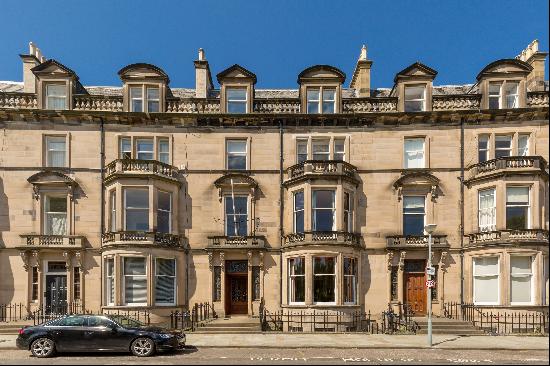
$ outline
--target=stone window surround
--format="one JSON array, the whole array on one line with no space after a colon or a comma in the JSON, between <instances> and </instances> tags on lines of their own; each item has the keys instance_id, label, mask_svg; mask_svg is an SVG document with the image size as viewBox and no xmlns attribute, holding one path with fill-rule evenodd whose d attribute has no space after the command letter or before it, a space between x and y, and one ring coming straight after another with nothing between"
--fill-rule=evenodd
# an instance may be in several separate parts
<instances>
[{"instance_id":1,"label":"stone window surround","mask_svg":"<svg viewBox=\"0 0 550 366\"><path fill-rule=\"evenodd\" d=\"M489 77L483 78L480 82L479 87L479 91L482 95L481 104L481 109L489 109L489 84L495 82L500 82L505 83L506 81L515 82L519 82L518 89L518 108L525 108L527 101L527 95L526 78L523 76L510 76L506 77Z\"/></svg>"},{"instance_id":2,"label":"stone window surround","mask_svg":"<svg viewBox=\"0 0 550 366\"><path fill-rule=\"evenodd\" d=\"M337 107L339 103L339 99L338 94L339 91L337 87L329 85L321 85L319 86L307 85L305 89L305 113L310 114L332 114L337 113L338 109ZM323 109L323 105L325 101L323 94L325 90L334 91L333 109L333 113L324 113ZM317 109L317 113L308 113L308 104L310 101L308 97L308 91L319 91L319 96L314 102L318 103Z\"/></svg>"},{"instance_id":3,"label":"stone window surround","mask_svg":"<svg viewBox=\"0 0 550 366\"><path fill-rule=\"evenodd\" d=\"M294 141L293 146L294 147L293 156L292 160L296 163L298 163L298 153L297 146L299 140L307 140L308 152L308 160L313 160L313 155L312 142L318 140L329 140L329 153L332 161L334 157L334 139L344 139L344 154L345 158L344 161L349 162L350 160L350 144L351 136L347 134L345 135L336 134L326 135L313 135L309 134L305 135L297 134L292 137Z\"/></svg>"},{"instance_id":4,"label":"stone window surround","mask_svg":"<svg viewBox=\"0 0 550 366\"><path fill-rule=\"evenodd\" d=\"M282 266L284 280L282 284L283 288L283 292L282 307L357 307L362 303L361 298L361 254L352 249L351 250L311 249L306 249L283 253ZM313 257L335 257L335 303L319 303L317 304L313 302ZM305 303L289 303L289 276L288 259L301 256L305 257ZM357 279L356 300L355 304L344 304L344 285L343 262L345 257L354 258L357 262Z\"/></svg>"},{"instance_id":5,"label":"stone window surround","mask_svg":"<svg viewBox=\"0 0 550 366\"><path fill-rule=\"evenodd\" d=\"M403 186L400 195L397 206L398 211L396 217L400 218L397 227L398 231L398 235L403 235L404 231L404 196L425 196L425 204L424 208L425 212L425 223L436 223L437 216L436 205L432 197L432 186L423 184L419 185L408 184Z\"/></svg>"},{"instance_id":6,"label":"stone window surround","mask_svg":"<svg viewBox=\"0 0 550 366\"><path fill-rule=\"evenodd\" d=\"M35 204L38 205L38 211L40 214L40 218L38 221L40 224L39 232L43 235L45 235L45 215L46 197L49 196L66 197L67 203L66 226L66 235L75 235L75 205L73 205L74 202L70 193L68 192L66 187L52 186L40 186L39 199Z\"/></svg>"},{"instance_id":7,"label":"stone window surround","mask_svg":"<svg viewBox=\"0 0 550 366\"><path fill-rule=\"evenodd\" d=\"M154 289L155 293L153 298L157 306L176 306L178 296L177 290L178 286L177 285L179 272L177 266L177 258L168 256L158 255L160 256L155 256L153 260L154 266L152 269L152 276L155 280L154 286L155 290ZM157 259L174 260L174 276L173 274L174 282L174 303L166 303L156 302L156 288L157 268Z\"/></svg>"},{"instance_id":8,"label":"stone window surround","mask_svg":"<svg viewBox=\"0 0 550 366\"><path fill-rule=\"evenodd\" d=\"M406 81L402 80L399 80L396 85L396 95L398 98L398 103L397 108L399 112L404 112L405 100L405 87L424 86L425 90L424 95L424 112L432 111L433 95L433 79L429 77L418 76Z\"/></svg>"},{"instance_id":9,"label":"stone window surround","mask_svg":"<svg viewBox=\"0 0 550 366\"><path fill-rule=\"evenodd\" d=\"M178 281L178 265L181 265L181 262L176 255L171 255L163 253L159 254L143 251L114 251L116 252L104 254L102 259L103 277L102 275L103 287L102 302L105 306L112 307L137 307L139 308L144 306L151 307L177 306L179 294L183 289L180 288L182 281ZM123 258L128 257L146 258L147 297L147 304L126 304L124 298ZM155 272L156 258L170 259L174 259L176 262L175 299L177 304L155 304ZM115 295L114 304L107 304L107 291L106 280L107 280L105 263L107 258L114 258L114 270L113 274L114 280L114 291Z\"/></svg>"},{"instance_id":10,"label":"stone window surround","mask_svg":"<svg viewBox=\"0 0 550 366\"><path fill-rule=\"evenodd\" d=\"M470 197L472 204L473 212L475 212L470 223L470 228L472 233L479 232L479 217L478 213L479 207L479 192L488 189L495 189L496 213L496 230L506 230L506 188L515 186L520 187L529 187L529 191L530 205L529 209L528 226L531 229L545 229L540 210L541 191L541 183L537 180L521 180L519 179L501 180L480 184L474 189L468 190L472 192ZM466 210L466 218L468 214Z\"/></svg>"},{"instance_id":11,"label":"stone window surround","mask_svg":"<svg viewBox=\"0 0 550 366\"><path fill-rule=\"evenodd\" d=\"M223 170L229 170L227 166L228 159L227 146L227 142L231 140L237 140L246 141L246 170L231 170L236 172L247 171L251 169L251 149L252 137L250 136L236 135L234 136L227 136L224 138L223 149Z\"/></svg>"},{"instance_id":12,"label":"stone window surround","mask_svg":"<svg viewBox=\"0 0 550 366\"><path fill-rule=\"evenodd\" d=\"M53 167L62 169L71 167L70 162L71 164L71 132L66 133L46 133L42 135L42 157L41 159L43 167L48 167L47 137L65 137L65 167Z\"/></svg>"},{"instance_id":13,"label":"stone window surround","mask_svg":"<svg viewBox=\"0 0 550 366\"><path fill-rule=\"evenodd\" d=\"M147 108L147 95L146 95L148 87L158 88L159 92L159 113L165 112L166 104L167 85L164 81L160 81L156 82L151 80L152 81L142 80L123 81L123 110L126 112L131 112L131 106L130 89L134 87L142 87L143 105L143 112L132 112L135 113L148 113Z\"/></svg>"},{"instance_id":14,"label":"stone window surround","mask_svg":"<svg viewBox=\"0 0 550 366\"><path fill-rule=\"evenodd\" d=\"M301 113L307 114L307 89L319 89L321 94L323 88L327 89L331 89L335 90L335 103L334 114L342 113L342 85L339 81L332 82L328 81L324 82L320 81L302 81L300 88L300 93ZM322 100L322 98L319 99Z\"/></svg>"},{"instance_id":15,"label":"stone window surround","mask_svg":"<svg viewBox=\"0 0 550 366\"><path fill-rule=\"evenodd\" d=\"M139 139L153 139L153 146L154 160L159 161L159 140L164 139L168 139L169 151L169 164L173 164L173 141L174 139L172 134L153 134L155 135L147 134L116 134L116 158L120 158L122 153L121 148L121 142L123 138L131 138L131 150L132 158L137 160L137 145L136 141Z\"/></svg>"},{"instance_id":16,"label":"stone window surround","mask_svg":"<svg viewBox=\"0 0 550 366\"><path fill-rule=\"evenodd\" d=\"M331 184L311 182L304 182L295 186L288 190L287 203L287 207L292 209L284 211L290 214L285 214L286 218L285 227L294 229L294 194L300 191L304 191L304 231L308 232L312 231L313 223L312 203L314 190L331 190L335 191L335 227L336 231L348 231L344 226L344 222L343 218L344 212L344 192L352 194L352 228L352 232L357 231L356 221L358 202L357 193L355 188L352 184L345 182L335 184Z\"/></svg>"},{"instance_id":17,"label":"stone window surround","mask_svg":"<svg viewBox=\"0 0 550 366\"><path fill-rule=\"evenodd\" d=\"M497 133L489 131L483 131L478 133L475 137L476 145L476 151L480 150L479 149L479 140L480 136L488 136L488 155L487 160L491 160L495 158L495 146L496 136L512 136L512 145L511 143L512 155L510 156L518 156L519 152L519 145L518 141L519 139L519 135L529 135L528 146L529 156L533 156L535 148L534 139L534 131L521 131L499 132ZM478 163L483 163L479 161L479 155L477 152L475 160Z\"/></svg>"},{"instance_id":18,"label":"stone window surround","mask_svg":"<svg viewBox=\"0 0 550 366\"><path fill-rule=\"evenodd\" d=\"M249 236L254 235L255 229L254 225L255 219L255 215L256 203L253 195L250 189L242 188L235 188L234 193L235 197L239 196L243 197L243 196L247 197L247 235ZM232 191L223 188L221 193L220 206L220 218L216 232L224 234L221 235L226 235L225 218L225 197L232 197Z\"/></svg>"},{"instance_id":19,"label":"stone window surround","mask_svg":"<svg viewBox=\"0 0 550 366\"><path fill-rule=\"evenodd\" d=\"M128 178L128 180L120 179L106 187L106 197L110 197L111 193L115 190L116 200L116 216L115 221L116 227L116 231L126 231L125 227L124 196L124 189L131 188L144 188L148 189L149 195L149 231L156 231L157 223L158 191L170 193L172 197L171 230L171 234L177 234L178 230L178 187L166 182L156 180L148 184L143 183L134 179ZM112 208L111 202L107 201L104 208L106 215L106 227L111 231L110 213Z\"/></svg>"},{"instance_id":20,"label":"stone window surround","mask_svg":"<svg viewBox=\"0 0 550 366\"><path fill-rule=\"evenodd\" d=\"M548 253L532 248L496 248L467 252L465 254L465 268L471 269L465 272L465 282L470 287L465 292L465 302L473 302L474 298L473 287L473 257L498 257L499 275L499 299L498 303L492 306L539 306L543 304L544 287L543 258ZM518 304L511 303L511 292L510 294L511 279L510 272L511 256L530 256L533 258L532 267L532 302L529 304L522 303Z\"/></svg>"},{"instance_id":21,"label":"stone window surround","mask_svg":"<svg viewBox=\"0 0 550 366\"><path fill-rule=\"evenodd\" d=\"M66 106L65 110L69 110L73 109L73 98L74 82L71 77L62 78L56 77L50 77L46 75L42 75L36 78L38 94L37 92L37 101L38 105L43 109L48 109L47 106L46 86L52 84L65 85L66 89Z\"/></svg>"},{"instance_id":22,"label":"stone window surround","mask_svg":"<svg viewBox=\"0 0 550 366\"><path fill-rule=\"evenodd\" d=\"M413 134L409 135L407 134L402 136L402 153L400 154L401 158L401 162L400 166L405 170L422 169L429 169L431 165L430 162L430 154L431 150L430 148L430 144L432 137L425 135L421 135ZM424 139L424 168L405 168L405 140L409 139Z\"/></svg>"},{"instance_id":23,"label":"stone window surround","mask_svg":"<svg viewBox=\"0 0 550 366\"><path fill-rule=\"evenodd\" d=\"M246 95L247 99L246 108L246 113L250 113L253 109L254 93L254 85L252 79L245 78L241 81L225 81L221 83L220 88L220 109L221 113L227 113L227 89L246 89Z\"/></svg>"}]
</instances>

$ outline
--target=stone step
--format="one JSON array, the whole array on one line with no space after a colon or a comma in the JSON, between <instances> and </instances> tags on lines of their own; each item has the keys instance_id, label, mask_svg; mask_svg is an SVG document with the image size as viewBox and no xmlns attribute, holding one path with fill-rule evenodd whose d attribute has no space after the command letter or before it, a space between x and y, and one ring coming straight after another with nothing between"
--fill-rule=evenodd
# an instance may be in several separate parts
<instances>
[{"instance_id":1,"label":"stone step","mask_svg":"<svg viewBox=\"0 0 550 366\"><path fill-rule=\"evenodd\" d=\"M463 324L438 324L434 323L433 325L432 323L432 328L472 328L472 325L467 323ZM429 324L425 323L418 323L418 326L422 328L427 328Z\"/></svg>"},{"instance_id":2,"label":"stone step","mask_svg":"<svg viewBox=\"0 0 550 366\"><path fill-rule=\"evenodd\" d=\"M434 330L436 329L432 330L432 334L436 334L441 335L439 334L458 335L486 335L483 331L475 329L459 330L451 329L447 330L443 329ZM417 335L421 335L428 334L428 330L426 329L419 329L416 333Z\"/></svg>"},{"instance_id":3,"label":"stone step","mask_svg":"<svg viewBox=\"0 0 550 366\"><path fill-rule=\"evenodd\" d=\"M260 326L259 322L251 323L237 323L227 324L215 322L211 323L207 323L202 327L229 327L227 328L236 327L258 327Z\"/></svg>"},{"instance_id":4,"label":"stone step","mask_svg":"<svg viewBox=\"0 0 550 366\"><path fill-rule=\"evenodd\" d=\"M261 328L257 325L255 326L241 326L235 327L215 326L211 326L199 327L195 329L208 330L229 330L227 331L236 330L254 330L259 329Z\"/></svg>"}]
</instances>

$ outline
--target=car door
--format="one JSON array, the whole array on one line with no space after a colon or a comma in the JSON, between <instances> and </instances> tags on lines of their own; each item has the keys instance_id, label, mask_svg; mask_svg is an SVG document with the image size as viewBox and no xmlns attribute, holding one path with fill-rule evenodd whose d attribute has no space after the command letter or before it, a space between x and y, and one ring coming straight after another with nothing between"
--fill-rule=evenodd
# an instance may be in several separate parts
<instances>
[{"instance_id":1,"label":"car door","mask_svg":"<svg viewBox=\"0 0 550 366\"><path fill-rule=\"evenodd\" d=\"M107 351L128 351L129 349L131 337L126 333L124 328L119 327L116 323L103 316L88 316L88 326L86 329L85 335L86 343L95 349Z\"/></svg>"},{"instance_id":2,"label":"car door","mask_svg":"<svg viewBox=\"0 0 550 366\"><path fill-rule=\"evenodd\" d=\"M89 350L84 341L84 333L87 325L85 316L66 316L68 317L61 318L50 327L48 333L50 333L55 342L56 350L64 352L72 352L76 351Z\"/></svg>"}]
</instances>

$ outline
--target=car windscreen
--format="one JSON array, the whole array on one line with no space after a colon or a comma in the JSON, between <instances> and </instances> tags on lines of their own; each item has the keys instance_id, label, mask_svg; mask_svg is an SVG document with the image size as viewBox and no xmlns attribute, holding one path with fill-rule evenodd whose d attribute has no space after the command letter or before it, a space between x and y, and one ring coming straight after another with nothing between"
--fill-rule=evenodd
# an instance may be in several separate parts
<instances>
[{"instance_id":1,"label":"car windscreen","mask_svg":"<svg viewBox=\"0 0 550 366\"><path fill-rule=\"evenodd\" d=\"M142 327L145 325L140 322L134 319L132 319L128 317L120 315L108 315L109 318L114 321L120 325L124 327L129 327L133 328L138 327Z\"/></svg>"}]
</instances>

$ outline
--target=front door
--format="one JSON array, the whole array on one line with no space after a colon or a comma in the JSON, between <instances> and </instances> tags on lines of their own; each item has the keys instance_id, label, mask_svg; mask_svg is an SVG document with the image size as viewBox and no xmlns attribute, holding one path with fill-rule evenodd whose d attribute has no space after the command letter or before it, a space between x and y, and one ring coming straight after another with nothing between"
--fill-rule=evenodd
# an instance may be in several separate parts
<instances>
[{"instance_id":1,"label":"front door","mask_svg":"<svg viewBox=\"0 0 550 366\"><path fill-rule=\"evenodd\" d=\"M425 285L426 278L425 275L425 260L414 261L405 261L405 270L404 303L410 305L416 316L417 315L425 315L427 308L426 303L427 299L426 295L427 293Z\"/></svg>"},{"instance_id":2,"label":"front door","mask_svg":"<svg viewBox=\"0 0 550 366\"><path fill-rule=\"evenodd\" d=\"M247 314L248 297L248 293L247 289L248 285L247 276L245 275L228 275L229 289L229 314Z\"/></svg>"},{"instance_id":3,"label":"front door","mask_svg":"<svg viewBox=\"0 0 550 366\"><path fill-rule=\"evenodd\" d=\"M67 309L67 275L46 275L45 309L47 314L54 313L66 313Z\"/></svg>"}]
</instances>

